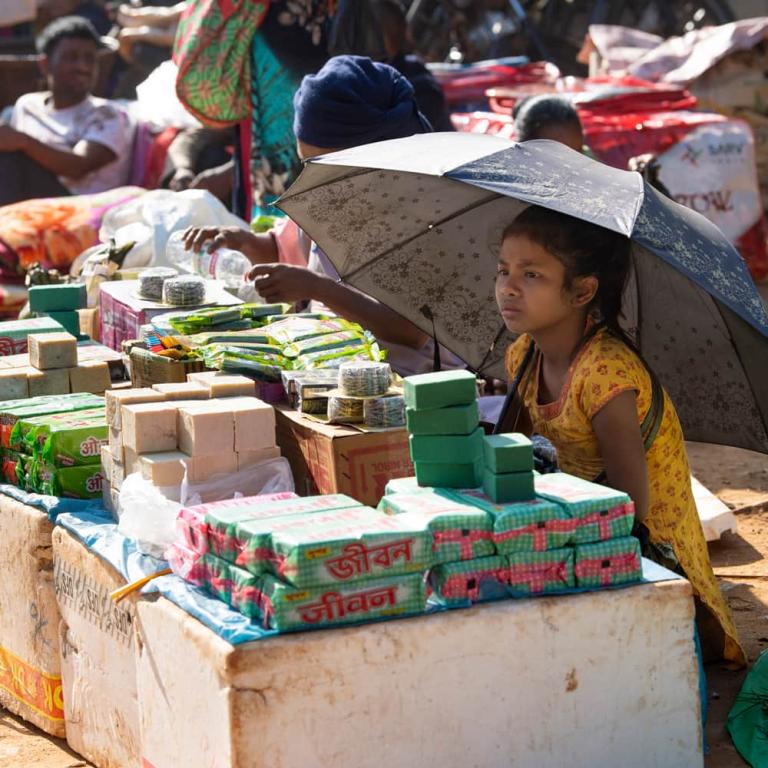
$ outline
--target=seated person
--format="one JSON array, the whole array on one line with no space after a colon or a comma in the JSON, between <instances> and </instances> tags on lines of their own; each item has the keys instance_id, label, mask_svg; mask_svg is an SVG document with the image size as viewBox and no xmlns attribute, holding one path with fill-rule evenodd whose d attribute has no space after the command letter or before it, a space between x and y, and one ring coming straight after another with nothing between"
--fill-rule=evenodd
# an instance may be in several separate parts
<instances>
[{"instance_id":1,"label":"seated person","mask_svg":"<svg viewBox=\"0 0 768 768\"><path fill-rule=\"evenodd\" d=\"M25 94L14 105L10 125L0 125L0 206L28 199L102 192L126 184L131 157L133 133L128 117L115 104L92 95L97 69L96 57L102 42L90 22L78 17L64 17L51 23L37 39L37 48L43 56L41 67L47 78L50 91Z\"/></svg>"},{"instance_id":2,"label":"seated person","mask_svg":"<svg viewBox=\"0 0 768 768\"><path fill-rule=\"evenodd\" d=\"M187 248L199 250L209 241L212 248L224 246L242 251L256 265L251 273L260 294L268 302L300 302L311 299L315 310L320 305L347 319L358 323L373 333L389 351L392 368L403 376L432 370L435 355L433 341L429 336L397 313L370 297L339 282L339 275L325 254L299 230L298 237L285 237L296 227L291 221L278 232L259 235L235 228L192 228L185 233ZM340 149L429 131L428 123L416 107L413 86L392 67L363 57L341 56L331 59L317 74L305 76L296 95L294 128L299 156L305 160ZM442 348L440 354L442 367L463 367L463 362ZM305 258L308 268L297 266ZM286 252L285 239L289 242L290 252Z\"/></svg>"},{"instance_id":3,"label":"seated person","mask_svg":"<svg viewBox=\"0 0 768 768\"><path fill-rule=\"evenodd\" d=\"M519 142L537 139L546 139L562 143L578 152L584 151L584 138L582 126L577 111L567 99L559 96L547 94L524 99L517 103L512 113Z\"/></svg>"}]
</instances>

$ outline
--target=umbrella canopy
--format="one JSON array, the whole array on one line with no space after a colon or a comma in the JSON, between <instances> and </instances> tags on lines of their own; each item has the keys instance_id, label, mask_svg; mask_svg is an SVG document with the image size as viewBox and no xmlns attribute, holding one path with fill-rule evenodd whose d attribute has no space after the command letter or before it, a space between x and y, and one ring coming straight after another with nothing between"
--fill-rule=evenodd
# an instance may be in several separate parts
<instances>
[{"instance_id":1,"label":"umbrella canopy","mask_svg":"<svg viewBox=\"0 0 768 768\"><path fill-rule=\"evenodd\" d=\"M511 339L498 313L494 296L494 278L503 230L529 204L541 205L621 233L632 239L632 268L623 303L622 323L673 398L688 439L738 446L768 453L768 315L739 254L717 228L700 215L669 200L644 182L639 174L610 168L550 140L515 144L498 137L457 133L422 135L350 149L313 159L278 205L307 232L335 265L343 281L384 303L439 340L477 371L505 379L504 352Z\"/></svg>"}]
</instances>

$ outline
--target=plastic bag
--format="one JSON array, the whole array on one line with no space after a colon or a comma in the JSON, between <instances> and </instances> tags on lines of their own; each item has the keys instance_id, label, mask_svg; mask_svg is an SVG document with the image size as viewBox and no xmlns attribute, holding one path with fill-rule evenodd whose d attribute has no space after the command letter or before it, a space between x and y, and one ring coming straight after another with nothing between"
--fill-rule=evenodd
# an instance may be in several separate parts
<instances>
[{"instance_id":1,"label":"plastic bag","mask_svg":"<svg viewBox=\"0 0 768 768\"><path fill-rule=\"evenodd\" d=\"M148 123L161 129L168 127L191 128L200 127L201 123L185 109L176 94L176 81L178 74L178 68L174 62L169 60L164 62L150 73L146 79L136 87L137 101L134 108L134 116L143 123Z\"/></svg>"}]
</instances>

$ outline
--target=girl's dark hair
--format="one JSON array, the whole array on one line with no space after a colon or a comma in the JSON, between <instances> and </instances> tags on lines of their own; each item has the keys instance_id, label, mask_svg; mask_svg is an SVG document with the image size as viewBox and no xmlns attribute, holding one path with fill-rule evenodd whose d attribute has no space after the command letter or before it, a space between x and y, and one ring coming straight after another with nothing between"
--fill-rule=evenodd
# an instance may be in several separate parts
<instances>
[{"instance_id":1,"label":"girl's dark hair","mask_svg":"<svg viewBox=\"0 0 768 768\"><path fill-rule=\"evenodd\" d=\"M551 127L567 126L582 131L582 126L577 112L570 102L562 97L547 94L528 98L517 103L512 113L519 141L525 141L540 138L541 131Z\"/></svg>"},{"instance_id":2,"label":"girl's dark hair","mask_svg":"<svg viewBox=\"0 0 768 768\"><path fill-rule=\"evenodd\" d=\"M598 290L589 309L598 311L600 320L612 331L627 340L619 324L623 292L628 278L630 265L630 241L627 237L602 227L556 211L533 205L524 210L504 231L503 238L511 236L525 236L557 258L565 267L565 288L569 288L577 277L594 276L598 281Z\"/></svg>"},{"instance_id":3,"label":"girl's dark hair","mask_svg":"<svg viewBox=\"0 0 768 768\"><path fill-rule=\"evenodd\" d=\"M104 47L97 31L90 21L80 16L64 16L55 20L45 27L36 40L36 46L38 53L50 57L58 44L63 39L72 38L92 40L97 47Z\"/></svg>"}]
</instances>

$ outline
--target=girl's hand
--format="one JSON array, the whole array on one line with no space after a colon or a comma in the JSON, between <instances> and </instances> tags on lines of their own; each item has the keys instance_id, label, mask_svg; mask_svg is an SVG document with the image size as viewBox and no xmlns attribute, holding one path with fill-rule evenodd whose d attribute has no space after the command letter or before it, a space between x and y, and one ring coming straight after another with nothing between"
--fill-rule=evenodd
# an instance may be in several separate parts
<instances>
[{"instance_id":1,"label":"girl's hand","mask_svg":"<svg viewBox=\"0 0 768 768\"><path fill-rule=\"evenodd\" d=\"M635 516L637 521L643 522L648 510L649 494L646 457L638 420L635 391L626 391L617 395L604 406L592 419L592 426L596 436L606 473L608 486L626 493L631 497L635 505Z\"/></svg>"}]
</instances>

